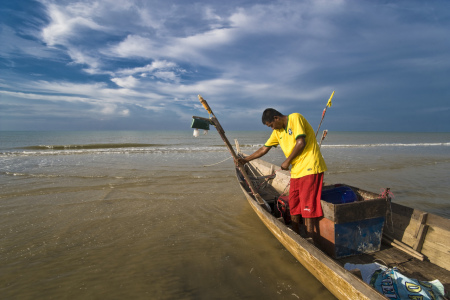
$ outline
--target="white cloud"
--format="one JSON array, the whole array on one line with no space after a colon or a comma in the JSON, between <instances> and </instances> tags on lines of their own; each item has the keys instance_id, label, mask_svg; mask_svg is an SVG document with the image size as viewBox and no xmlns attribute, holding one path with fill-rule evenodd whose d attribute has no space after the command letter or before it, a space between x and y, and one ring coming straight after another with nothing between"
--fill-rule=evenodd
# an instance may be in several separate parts
<instances>
[{"instance_id":1,"label":"white cloud","mask_svg":"<svg viewBox=\"0 0 450 300\"><path fill-rule=\"evenodd\" d=\"M152 58L156 56L159 57L159 55L154 55L158 53L158 50L155 42L148 38L143 37L138 35L128 35L125 40L116 45L111 48L111 54L116 55L119 57L141 57Z\"/></svg>"},{"instance_id":2,"label":"white cloud","mask_svg":"<svg viewBox=\"0 0 450 300\"><path fill-rule=\"evenodd\" d=\"M146 8L139 8L141 9L137 9L137 11L139 18L140 24L141 24L145 27L147 27L155 29L160 29L162 26L161 22L160 22L155 14L152 14L151 10L150 10Z\"/></svg>"},{"instance_id":3,"label":"white cloud","mask_svg":"<svg viewBox=\"0 0 450 300\"><path fill-rule=\"evenodd\" d=\"M142 104L138 104L135 106L139 107L143 108L143 109L152 111L157 112L161 112L165 110L166 108L165 109L164 105L156 105Z\"/></svg>"},{"instance_id":4,"label":"white cloud","mask_svg":"<svg viewBox=\"0 0 450 300\"><path fill-rule=\"evenodd\" d=\"M130 75L131 76L119 78L112 78L111 80L119 86L125 88L132 88L136 87L139 81L137 79Z\"/></svg>"},{"instance_id":5,"label":"white cloud","mask_svg":"<svg viewBox=\"0 0 450 300\"><path fill-rule=\"evenodd\" d=\"M117 105L109 103L104 103L106 104L101 104L99 105L100 111L100 113L106 115L110 115L115 114L117 107Z\"/></svg>"},{"instance_id":6,"label":"white cloud","mask_svg":"<svg viewBox=\"0 0 450 300\"><path fill-rule=\"evenodd\" d=\"M152 64L147 64L146 66L127 69L121 69L117 71L116 70L116 74L123 75L133 75L138 74L142 77L147 77L147 74L152 74L156 71L161 70L168 70L177 69L182 72L185 70L180 70L174 62L169 62L165 60L156 60L151 63Z\"/></svg>"},{"instance_id":7,"label":"white cloud","mask_svg":"<svg viewBox=\"0 0 450 300\"><path fill-rule=\"evenodd\" d=\"M38 100L53 101L62 102L60 101L69 102L92 102L88 98L76 96L51 95L38 94L34 93L15 92L5 91L0 90L0 94L2 94L6 96L23 99Z\"/></svg>"},{"instance_id":8,"label":"white cloud","mask_svg":"<svg viewBox=\"0 0 450 300\"><path fill-rule=\"evenodd\" d=\"M70 5L66 8L58 6L55 4L49 4L47 7L49 16L51 20L50 24L42 30L42 38L49 46L60 45L66 45L69 39L76 34L76 30L83 27L98 30L104 29L104 27L94 22L90 17L91 13L95 10L96 3L90 5L78 2Z\"/></svg>"},{"instance_id":9,"label":"white cloud","mask_svg":"<svg viewBox=\"0 0 450 300\"><path fill-rule=\"evenodd\" d=\"M168 71L158 71L154 73L153 72L153 76L160 79L172 81L177 81L178 77L177 76L174 72Z\"/></svg>"},{"instance_id":10,"label":"white cloud","mask_svg":"<svg viewBox=\"0 0 450 300\"><path fill-rule=\"evenodd\" d=\"M222 28L218 29L214 29L198 34L183 38L177 39L173 47L180 48L180 50L191 49L216 48L222 46L222 45L231 43L234 39L234 32L236 32L236 29L230 28ZM172 50L175 53L180 52Z\"/></svg>"},{"instance_id":11,"label":"white cloud","mask_svg":"<svg viewBox=\"0 0 450 300\"><path fill-rule=\"evenodd\" d=\"M125 117L129 116L130 115L130 111L129 109L125 109L121 111L120 112L119 114Z\"/></svg>"},{"instance_id":12,"label":"white cloud","mask_svg":"<svg viewBox=\"0 0 450 300\"><path fill-rule=\"evenodd\" d=\"M72 49L68 49L68 53L74 63L81 64L85 64L89 66L90 68L86 70L86 72L94 74L96 69L97 71L100 65L99 60L93 57L91 57L85 53L74 48L70 48Z\"/></svg>"},{"instance_id":13,"label":"white cloud","mask_svg":"<svg viewBox=\"0 0 450 300\"><path fill-rule=\"evenodd\" d=\"M204 11L204 15L205 19L210 20L217 21L221 21L224 19L219 15L215 13L215 10L211 7L205 7ZM214 24L213 27L215 26Z\"/></svg>"},{"instance_id":14,"label":"white cloud","mask_svg":"<svg viewBox=\"0 0 450 300\"><path fill-rule=\"evenodd\" d=\"M96 97L100 95L103 91L107 90L107 85L104 83L76 83L65 81L51 81L40 80L21 84L21 87L26 90L29 90L41 93L51 93L68 95L72 94L73 95L92 96Z\"/></svg>"}]
</instances>

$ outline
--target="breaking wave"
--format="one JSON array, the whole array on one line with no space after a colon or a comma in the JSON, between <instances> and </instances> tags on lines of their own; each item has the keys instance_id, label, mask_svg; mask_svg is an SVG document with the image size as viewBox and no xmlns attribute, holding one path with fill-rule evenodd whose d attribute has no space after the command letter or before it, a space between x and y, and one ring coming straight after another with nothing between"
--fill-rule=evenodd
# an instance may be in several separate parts
<instances>
[{"instance_id":1,"label":"breaking wave","mask_svg":"<svg viewBox=\"0 0 450 300\"><path fill-rule=\"evenodd\" d=\"M30 146L22 148L23 150L0 152L0 157L36 156L70 155L102 154L104 155L113 154L159 154L180 153L203 152L220 152L227 151L225 146L192 146L145 144L98 144L96 145L84 145L50 146Z\"/></svg>"}]
</instances>

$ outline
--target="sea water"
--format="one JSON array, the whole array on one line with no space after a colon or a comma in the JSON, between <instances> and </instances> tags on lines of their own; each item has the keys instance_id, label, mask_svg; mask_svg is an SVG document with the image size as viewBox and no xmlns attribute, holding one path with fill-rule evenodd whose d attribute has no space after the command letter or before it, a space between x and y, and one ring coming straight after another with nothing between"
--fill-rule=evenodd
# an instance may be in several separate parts
<instances>
[{"instance_id":1,"label":"sea water","mask_svg":"<svg viewBox=\"0 0 450 300\"><path fill-rule=\"evenodd\" d=\"M300 265L268 231L249 206L235 178L233 161L216 131L193 139L191 131L169 132L158 131L140 132L124 131L120 132L0 132L0 294L2 299L94 299L121 299L126 297L140 299L228 299L233 298L284 299L326 299L334 297L309 272ZM448 217L450 213L448 184L450 161L450 133L334 133L330 132L321 147L328 168L324 181L331 183L345 183L378 193L389 187L394 195L393 201ZM230 132L226 133L232 144L237 138L244 153L251 153L263 145L271 132ZM279 165L284 159L280 148L271 149L265 159Z\"/></svg>"}]
</instances>

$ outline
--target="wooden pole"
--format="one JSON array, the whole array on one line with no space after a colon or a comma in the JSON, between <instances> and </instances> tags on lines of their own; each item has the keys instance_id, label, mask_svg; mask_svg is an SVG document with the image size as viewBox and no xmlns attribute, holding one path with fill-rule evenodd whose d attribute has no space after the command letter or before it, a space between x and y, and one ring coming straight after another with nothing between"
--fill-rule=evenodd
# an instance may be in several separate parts
<instances>
[{"instance_id":1,"label":"wooden pole","mask_svg":"<svg viewBox=\"0 0 450 300\"><path fill-rule=\"evenodd\" d=\"M319 148L321 147L322 143L325 138L327 134L328 130L324 130L320 141Z\"/></svg>"},{"instance_id":2,"label":"wooden pole","mask_svg":"<svg viewBox=\"0 0 450 300\"><path fill-rule=\"evenodd\" d=\"M382 239L382 241L389 245L390 245L397 248L410 255L422 261L423 261L425 257L424 256L423 254L416 251L407 245L400 241L399 241L384 233Z\"/></svg>"},{"instance_id":3,"label":"wooden pole","mask_svg":"<svg viewBox=\"0 0 450 300\"><path fill-rule=\"evenodd\" d=\"M333 97L335 92L333 91L328 101L326 106L323 111L321 120L319 124L318 128L315 135L317 139L317 137L318 133L324 118L327 110L327 108L331 106L331 101Z\"/></svg>"},{"instance_id":4,"label":"wooden pole","mask_svg":"<svg viewBox=\"0 0 450 300\"><path fill-rule=\"evenodd\" d=\"M272 211L270 207L259 194L253 185L245 169L243 164L239 163L238 157L226 136L224 131L218 120L215 116L207 102L199 95L197 96L204 107L212 116L209 120L216 128L219 134L227 147L239 169L242 174L247 182L252 193L257 201L261 205L265 205L265 206L269 212ZM203 119L202 117L198 119Z\"/></svg>"},{"instance_id":5,"label":"wooden pole","mask_svg":"<svg viewBox=\"0 0 450 300\"><path fill-rule=\"evenodd\" d=\"M323 111L321 120L319 124L318 128L315 135L317 139L317 137L318 133L324 118L324 117L326 113L326 109L327 111L328 106L326 106Z\"/></svg>"}]
</instances>

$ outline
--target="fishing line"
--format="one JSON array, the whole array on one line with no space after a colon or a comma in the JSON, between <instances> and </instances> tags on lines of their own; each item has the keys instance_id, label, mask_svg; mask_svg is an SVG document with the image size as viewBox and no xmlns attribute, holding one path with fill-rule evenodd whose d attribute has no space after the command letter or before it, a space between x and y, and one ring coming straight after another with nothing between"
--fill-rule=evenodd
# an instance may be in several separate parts
<instances>
[{"instance_id":1,"label":"fishing line","mask_svg":"<svg viewBox=\"0 0 450 300\"><path fill-rule=\"evenodd\" d=\"M226 159L217 163L216 163L209 165L203 165L203 167L208 167L212 166L217 165L228 160L229 159L233 157L231 156L227 158Z\"/></svg>"}]
</instances>

